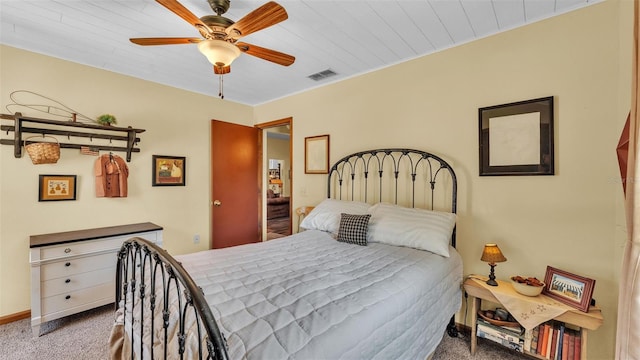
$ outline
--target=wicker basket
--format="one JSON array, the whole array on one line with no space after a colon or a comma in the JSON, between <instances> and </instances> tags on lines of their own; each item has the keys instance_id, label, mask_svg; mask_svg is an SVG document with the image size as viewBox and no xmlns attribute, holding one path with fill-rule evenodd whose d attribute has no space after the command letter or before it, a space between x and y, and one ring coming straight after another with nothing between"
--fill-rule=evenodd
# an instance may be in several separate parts
<instances>
[{"instance_id":1,"label":"wicker basket","mask_svg":"<svg viewBox=\"0 0 640 360\"><path fill-rule=\"evenodd\" d=\"M58 141L55 137L47 136L43 137L54 139L56 143L50 142L34 142L27 145L27 140L36 137L41 138L38 136L33 136L24 140L25 145L25 149L29 155L33 164L47 164L56 163L60 157L60 146Z\"/></svg>"}]
</instances>

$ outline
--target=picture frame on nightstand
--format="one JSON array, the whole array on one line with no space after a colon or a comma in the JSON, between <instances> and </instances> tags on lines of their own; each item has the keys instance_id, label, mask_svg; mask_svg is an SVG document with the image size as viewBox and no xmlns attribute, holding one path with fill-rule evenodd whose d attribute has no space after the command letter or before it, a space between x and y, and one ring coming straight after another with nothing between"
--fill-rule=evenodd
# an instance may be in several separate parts
<instances>
[{"instance_id":1,"label":"picture frame on nightstand","mask_svg":"<svg viewBox=\"0 0 640 360\"><path fill-rule=\"evenodd\" d=\"M596 280L573 274L547 265L545 280L545 286L543 290L543 294L565 304L584 312L588 312L590 306Z\"/></svg>"}]
</instances>

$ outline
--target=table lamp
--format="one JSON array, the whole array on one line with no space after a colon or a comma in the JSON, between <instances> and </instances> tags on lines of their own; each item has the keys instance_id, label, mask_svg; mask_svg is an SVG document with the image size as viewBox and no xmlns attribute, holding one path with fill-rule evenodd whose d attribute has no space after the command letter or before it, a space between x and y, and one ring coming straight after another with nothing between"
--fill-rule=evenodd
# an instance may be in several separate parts
<instances>
[{"instance_id":1,"label":"table lamp","mask_svg":"<svg viewBox=\"0 0 640 360\"><path fill-rule=\"evenodd\" d=\"M481 261L488 262L491 269L490 272L489 279L485 282L489 285L493 286L497 286L498 284L495 280L494 268L497 262L503 262L507 260L503 255L500 250L497 244L485 244L481 258Z\"/></svg>"}]
</instances>

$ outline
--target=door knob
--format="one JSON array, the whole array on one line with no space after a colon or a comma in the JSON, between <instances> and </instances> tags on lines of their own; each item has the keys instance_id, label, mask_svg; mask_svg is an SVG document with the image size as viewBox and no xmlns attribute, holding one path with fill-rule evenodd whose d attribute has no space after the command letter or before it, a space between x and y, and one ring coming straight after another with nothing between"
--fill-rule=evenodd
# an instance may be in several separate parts
<instances>
[{"instance_id":1,"label":"door knob","mask_svg":"<svg viewBox=\"0 0 640 360\"><path fill-rule=\"evenodd\" d=\"M218 207L221 206L221 202L218 200L214 200L213 205Z\"/></svg>"}]
</instances>

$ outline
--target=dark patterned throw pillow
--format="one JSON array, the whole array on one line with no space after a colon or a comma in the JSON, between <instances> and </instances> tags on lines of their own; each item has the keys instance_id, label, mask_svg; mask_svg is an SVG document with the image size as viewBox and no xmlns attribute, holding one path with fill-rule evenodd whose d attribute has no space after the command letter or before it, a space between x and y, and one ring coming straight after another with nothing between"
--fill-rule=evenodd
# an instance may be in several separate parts
<instances>
[{"instance_id":1,"label":"dark patterned throw pillow","mask_svg":"<svg viewBox=\"0 0 640 360\"><path fill-rule=\"evenodd\" d=\"M357 215L342 213L337 238L337 240L342 242L360 245L364 246L367 245L367 233L369 220L371 216L370 214L362 215Z\"/></svg>"}]
</instances>

